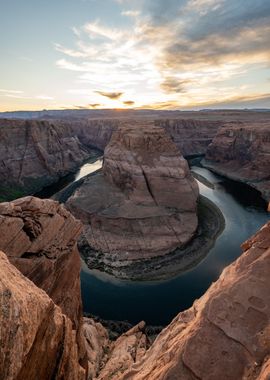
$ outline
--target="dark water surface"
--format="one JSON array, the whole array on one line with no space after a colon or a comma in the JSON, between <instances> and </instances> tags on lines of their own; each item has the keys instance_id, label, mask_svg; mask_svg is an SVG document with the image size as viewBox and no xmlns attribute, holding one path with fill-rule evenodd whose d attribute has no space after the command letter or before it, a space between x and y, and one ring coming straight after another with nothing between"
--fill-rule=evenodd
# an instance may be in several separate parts
<instances>
[{"instance_id":1,"label":"dark water surface","mask_svg":"<svg viewBox=\"0 0 270 380\"><path fill-rule=\"evenodd\" d=\"M97 315L104 319L125 320L135 323L143 320L152 325L168 324L177 313L191 306L195 299L199 298L219 276L223 268L236 259L241 253L240 245L270 219L270 215L265 210L265 203L256 191L246 186L222 178L206 169L198 167L191 168L213 184L213 189L199 182L200 193L216 204L223 213L225 220L225 228L206 258L195 268L171 280L156 282L133 282L118 280L110 276L97 271L90 271L84 264L81 275L82 292L84 311Z\"/></svg>"}]
</instances>

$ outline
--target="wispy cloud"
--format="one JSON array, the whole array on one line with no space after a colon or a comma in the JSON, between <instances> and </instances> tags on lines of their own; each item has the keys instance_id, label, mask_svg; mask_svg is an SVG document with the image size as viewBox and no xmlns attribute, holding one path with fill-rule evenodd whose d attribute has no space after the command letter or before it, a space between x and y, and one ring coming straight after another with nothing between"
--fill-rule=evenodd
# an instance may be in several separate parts
<instances>
[{"instance_id":1,"label":"wispy cloud","mask_svg":"<svg viewBox=\"0 0 270 380\"><path fill-rule=\"evenodd\" d=\"M4 89L0 89L1 94L2 93L11 94L23 94L23 91L19 90L12 90Z\"/></svg>"},{"instance_id":2,"label":"wispy cloud","mask_svg":"<svg viewBox=\"0 0 270 380\"><path fill-rule=\"evenodd\" d=\"M123 104L127 106L132 106L136 103L133 101L123 101Z\"/></svg>"},{"instance_id":3,"label":"wispy cloud","mask_svg":"<svg viewBox=\"0 0 270 380\"><path fill-rule=\"evenodd\" d=\"M121 15L131 17L136 17L140 15L140 11L136 10L126 10L128 11L123 11L122 10Z\"/></svg>"},{"instance_id":4,"label":"wispy cloud","mask_svg":"<svg viewBox=\"0 0 270 380\"><path fill-rule=\"evenodd\" d=\"M94 92L104 97L106 97L110 99L116 100L120 98L123 94L123 92L106 92L100 91L96 91Z\"/></svg>"}]
</instances>

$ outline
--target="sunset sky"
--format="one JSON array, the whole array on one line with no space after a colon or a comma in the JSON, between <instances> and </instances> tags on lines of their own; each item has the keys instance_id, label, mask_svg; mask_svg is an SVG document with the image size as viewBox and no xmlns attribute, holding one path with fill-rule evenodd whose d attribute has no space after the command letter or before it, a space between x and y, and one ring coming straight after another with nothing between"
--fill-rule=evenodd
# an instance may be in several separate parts
<instances>
[{"instance_id":1,"label":"sunset sky","mask_svg":"<svg viewBox=\"0 0 270 380\"><path fill-rule=\"evenodd\" d=\"M264 0L11 0L1 1L0 22L0 111L75 108L143 108L170 109L233 108L253 107L270 108L270 0Z\"/></svg>"}]
</instances>

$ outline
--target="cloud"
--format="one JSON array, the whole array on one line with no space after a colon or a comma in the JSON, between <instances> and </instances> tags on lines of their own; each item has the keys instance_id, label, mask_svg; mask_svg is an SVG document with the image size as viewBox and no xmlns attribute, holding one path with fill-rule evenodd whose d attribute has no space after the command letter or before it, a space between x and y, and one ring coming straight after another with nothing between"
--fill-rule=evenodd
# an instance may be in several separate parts
<instances>
[{"instance_id":1,"label":"cloud","mask_svg":"<svg viewBox=\"0 0 270 380\"><path fill-rule=\"evenodd\" d=\"M122 10L121 15L131 17L136 17L140 15L140 11L136 10L126 10L128 11L123 11Z\"/></svg>"},{"instance_id":2,"label":"cloud","mask_svg":"<svg viewBox=\"0 0 270 380\"><path fill-rule=\"evenodd\" d=\"M182 93L186 92L186 85L192 82L191 81L191 80L180 79L176 77L167 77L161 84L161 89L168 93Z\"/></svg>"},{"instance_id":3,"label":"cloud","mask_svg":"<svg viewBox=\"0 0 270 380\"><path fill-rule=\"evenodd\" d=\"M123 101L123 104L129 106L131 106L135 104L135 102L133 101Z\"/></svg>"},{"instance_id":4,"label":"cloud","mask_svg":"<svg viewBox=\"0 0 270 380\"><path fill-rule=\"evenodd\" d=\"M98 103L91 103L93 104L89 104L89 107L94 109L102 106L102 104Z\"/></svg>"},{"instance_id":5,"label":"cloud","mask_svg":"<svg viewBox=\"0 0 270 380\"><path fill-rule=\"evenodd\" d=\"M215 103L218 95L221 101L237 96L251 96L263 80L262 71L269 69L270 55L269 37L270 33L270 2L266 0L183 0L147 0L141 1L125 0L118 1L121 15L130 17L122 27L114 27L104 24L98 19L74 28L75 48L66 47L59 43L55 44L55 49L64 56L55 63L59 68L77 72L76 83L89 86L89 93L77 94L87 97L86 101L95 103L94 92L106 97L105 106L112 106L111 100L118 100L123 93L134 100L134 104L139 107L153 104L153 107L181 108L196 104ZM104 91L94 91L101 87ZM261 88L261 93L265 93L265 88ZM259 74L254 78L256 69Z\"/></svg>"},{"instance_id":6,"label":"cloud","mask_svg":"<svg viewBox=\"0 0 270 380\"><path fill-rule=\"evenodd\" d=\"M8 94L23 94L24 92L25 91L15 90L10 90L4 89L0 89L0 92Z\"/></svg>"},{"instance_id":7,"label":"cloud","mask_svg":"<svg viewBox=\"0 0 270 380\"><path fill-rule=\"evenodd\" d=\"M54 97L46 95L38 95L37 94L36 99L45 100L54 100Z\"/></svg>"},{"instance_id":8,"label":"cloud","mask_svg":"<svg viewBox=\"0 0 270 380\"><path fill-rule=\"evenodd\" d=\"M115 100L119 99L123 94L123 92L108 92L100 91L96 91L94 92L102 96L106 97L110 99Z\"/></svg>"},{"instance_id":9,"label":"cloud","mask_svg":"<svg viewBox=\"0 0 270 380\"><path fill-rule=\"evenodd\" d=\"M94 22L85 24L83 28L83 30L87 33L89 37L93 39L96 38L104 38L110 40L117 40L121 37L123 32L116 28L110 28L106 26L101 24L99 20L97 20Z\"/></svg>"}]
</instances>

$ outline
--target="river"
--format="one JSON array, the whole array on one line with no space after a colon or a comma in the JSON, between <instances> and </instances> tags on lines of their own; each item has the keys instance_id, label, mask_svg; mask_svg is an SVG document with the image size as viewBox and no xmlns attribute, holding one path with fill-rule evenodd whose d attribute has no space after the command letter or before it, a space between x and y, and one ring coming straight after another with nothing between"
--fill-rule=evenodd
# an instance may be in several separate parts
<instances>
[{"instance_id":1,"label":"river","mask_svg":"<svg viewBox=\"0 0 270 380\"><path fill-rule=\"evenodd\" d=\"M206 257L194 268L172 279L155 282L135 282L119 280L101 272L89 270L83 262L81 274L82 295L84 312L94 314L104 319L121 320L126 320L132 323L136 323L143 320L152 325L167 325L177 313L190 307L195 299L199 298L218 277L223 269L241 254L240 245L270 219L270 215L265 211L265 203L256 191L244 185L223 178L204 168L192 165L192 170L197 174L200 193L216 204L224 215L225 221L225 227ZM103 160L99 159L84 164L71 181L75 181L100 168ZM51 189L47 196L52 194L55 190Z\"/></svg>"}]
</instances>

